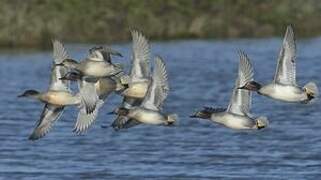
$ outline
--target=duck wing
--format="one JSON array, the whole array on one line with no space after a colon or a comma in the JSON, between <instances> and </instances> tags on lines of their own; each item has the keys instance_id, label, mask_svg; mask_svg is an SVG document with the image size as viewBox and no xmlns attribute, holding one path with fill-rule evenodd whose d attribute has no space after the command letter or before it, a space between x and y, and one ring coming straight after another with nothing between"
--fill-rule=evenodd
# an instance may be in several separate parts
<instances>
[{"instance_id":1,"label":"duck wing","mask_svg":"<svg viewBox=\"0 0 321 180\"><path fill-rule=\"evenodd\" d=\"M155 66L153 71L153 75L151 81L151 83L149 87L146 95L142 103L143 107L148 109L157 110L155 111L161 110L161 107L168 94L169 89L168 80L165 63L161 57L157 56L155 62Z\"/></svg>"},{"instance_id":2,"label":"duck wing","mask_svg":"<svg viewBox=\"0 0 321 180\"><path fill-rule=\"evenodd\" d=\"M66 50L61 42L57 40L53 40L53 59L54 59L52 68L51 77L49 88L49 90L66 91L70 92L69 87L69 81L67 80L60 80L60 78L64 76L68 71L68 68L64 66L56 66L56 64L58 64L62 63L63 60L69 58L69 57Z\"/></svg>"},{"instance_id":3,"label":"duck wing","mask_svg":"<svg viewBox=\"0 0 321 180\"><path fill-rule=\"evenodd\" d=\"M76 123L73 130L75 133L80 134L84 132L90 127L97 117L98 115L99 110L102 106L104 102L102 100L98 100L98 101L95 106L95 108L91 113L87 113L87 108L85 103L81 104Z\"/></svg>"},{"instance_id":4,"label":"duck wing","mask_svg":"<svg viewBox=\"0 0 321 180\"><path fill-rule=\"evenodd\" d=\"M77 122L76 123L74 128L74 132L78 134L83 132L87 130L97 117L99 109L100 109L104 102L104 101L100 100L99 97L98 93L96 89L95 84L96 83L98 79L97 78L83 77L83 78L79 83L79 93L81 100L80 107L79 105L80 110L78 114Z\"/></svg>"},{"instance_id":5,"label":"duck wing","mask_svg":"<svg viewBox=\"0 0 321 180\"><path fill-rule=\"evenodd\" d=\"M248 115L250 110L251 104L251 92L248 90L243 89L239 89L239 87L244 86L246 82L253 81L253 75L254 75L252 66L249 59L245 53L243 52L239 52L240 62L239 66L238 77L235 83L235 87L234 87L232 95L227 111L235 114L242 115Z\"/></svg>"},{"instance_id":6,"label":"duck wing","mask_svg":"<svg viewBox=\"0 0 321 180\"><path fill-rule=\"evenodd\" d=\"M296 46L294 32L292 26L288 25L283 42L279 55L278 60L278 62L274 79L274 83L278 83L280 84L287 85L296 86L296 65L295 61L296 57Z\"/></svg>"},{"instance_id":7,"label":"duck wing","mask_svg":"<svg viewBox=\"0 0 321 180\"><path fill-rule=\"evenodd\" d=\"M54 124L55 121L58 120L61 115L62 115L64 107L62 106L58 106L47 104L45 104L39 120L37 121L36 126L33 131L29 137L29 140L37 140L45 136L50 130Z\"/></svg>"},{"instance_id":8,"label":"duck wing","mask_svg":"<svg viewBox=\"0 0 321 180\"><path fill-rule=\"evenodd\" d=\"M132 30L131 32L133 41L133 45L132 50L133 51L132 58L131 67L130 78L130 82L138 82L142 80L143 79L147 79L149 78L150 70L149 64L150 54L150 47L148 41L145 36L141 35L143 34L141 33L136 30Z\"/></svg>"},{"instance_id":9,"label":"duck wing","mask_svg":"<svg viewBox=\"0 0 321 180\"><path fill-rule=\"evenodd\" d=\"M115 130L123 129L124 128L126 129L137 125L141 123L140 122L129 118L126 116L118 115L116 119L113 121L112 126ZM141 99L137 99L128 97L124 97L123 100L121 107L123 107L127 109L130 109L135 106L140 106L142 101Z\"/></svg>"},{"instance_id":10,"label":"duck wing","mask_svg":"<svg viewBox=\"0 0 321 180\"><path fill-rule=\"evenodd\" d=\"M55 64L57 64L61 63L64 59L68 58L68 55L66 50L61 42L57 40L53 40L53 60L54 58L53 65L51 75L50 85L49 86L49 90L66 91L70 92L69 87L69 82L60 80L59 78L64 76L67 72L67 68L63 66L55 66ZM63 112L64 106L57 106L49 104L45 104L39 120L38 120L34 129L32 133L29 137L30 140L35 140L39 139L43 137L49 132L53 125L55 121L57 121Z\"/></svg>"}]
</instances>

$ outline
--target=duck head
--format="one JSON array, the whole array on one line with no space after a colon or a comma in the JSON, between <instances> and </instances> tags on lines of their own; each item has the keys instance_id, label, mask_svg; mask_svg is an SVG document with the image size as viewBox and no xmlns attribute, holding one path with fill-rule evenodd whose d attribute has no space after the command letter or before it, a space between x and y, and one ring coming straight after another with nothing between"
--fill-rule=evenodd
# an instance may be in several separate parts
<instances>
[{"instance_id":1,"label":"duck head","mask_svg":"<svg viewBox=\"0 0 321 180\"><path fill-rule=\"evenodd\" d=\"M58 66L65 66L71 68L75 68L79 63L79 62L73 59L65 59L60 63L55 65Z\"/></svg>"},{"instance_id":2,"label":"duck head","mask_svg":"<svg viewBox=\"0 0 321 180\"><path fill-rule=\"evenodd\" d=\"M317 97L319 93L317 85L313 82L310 82L306 84L303 88L304 93L306 94L306 98L308 98L304 101L307 102L308 102Z\"/></svg>"},{"instance_id":3,"label":"duck head","mask_svg":"<svg viewBox=\"0 0 321 180\"><path fill-rule=\"evenodd\" d=\"M104 56L102 52L102 47L94 47L93 49L92 47L89 51L88 59L96 61L103 61L105 60Z\"/></svg>"},{"instance_id":4,"label":"duck head","mask_svg":"<svg viewBox=\"0 0 321 180\"><path fill-rule=\"evenodd\" d=\"M109 47L98 46L92 47L94 48L89 49L89 59L99 61L103 61L103 60L107 62L111 63L111 55L122 57L123 57L121 53Z\"/></svg>"},{"instance_id":5,"label":"duck head","mask_svg":"<svg viewBox=\"0 0 321 180\"><path fill-rule=\"evenodd\" d=\"M251 81L247 82L244 86L237 88L240 89L244 89L252 91L259 91L261 88L262 87L261 84L258 83L254 81Z\"/></svg>"},{"instance_id":6,"label":"duck head","mask_svg":"<svg viewBox=\"0 0 321 180\"><path fill-rule=\"evenodd\" d=\"M107 61L111 61L111 57L109 56L113 55L116 56L123 57L121 53L115 50L110 47L96 46L94 47L90 49L89 48L89 53L91 54L95 54L96 52L94 51L98 51L102 54L103 58Z\"/></svg>"},{"instance_id":7,"label":"duck head","mask_svg":"<svg viewBox=\"0 0 321 180\"><path fill-rule=\"evenodd\" d=\"M17 97L34 97L40 94L38 91L34 90L27 90L22 94Z\"/></svg>"},{"instance_id":8,"label":"duck head","mask_svg":"<svg viewBox=\"0 0 321 180\"><path fill-rule=\"evenodd\" d=\"M263 117L259 117L255 120L256 124L257 125L255 125L257 129L262 129L267 127L269 123L269 120L268 122L267 117L261 116Z\"/></svg>"}]
</instances>

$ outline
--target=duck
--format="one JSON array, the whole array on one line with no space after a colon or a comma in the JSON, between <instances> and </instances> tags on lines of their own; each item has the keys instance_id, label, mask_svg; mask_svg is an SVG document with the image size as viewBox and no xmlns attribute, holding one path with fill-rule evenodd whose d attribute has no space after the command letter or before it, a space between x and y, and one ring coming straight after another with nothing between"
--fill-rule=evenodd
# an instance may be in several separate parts
<instances>
[{"instance_id":1,"label":"duck","mask_svg":"<svg viewBox=\"0 0 321 180\"><path fill-rule=\"evenodd\" d=\"M141 104L141 105L128 108L122 107L117 109L117 114L122 116L126 116L131 121L127 122L131 125L144 124L157 125L165 125L165 126L174 124L178 118L177 114L173 113L169 114L162 112L162 107L163 103L167 96L169 91L168 79L167 75L166 68L164 61L159 55L155 59L155 66L153 72L153 74L150 79L150 85L148 86L148 90Z\"/></svg>"},{"instance_id":2,"label":"duck","mask_svg":"<svg viewBox=\"0 0 321 180\"><path fill-rule=\"evenodd\" d=\"M92 78L82 78L79 89L80 89L79 93L75 94L69 92L57 90L49 90L45 92L41 92L34 90L27 90L22 94L17 97L25 97L37 100L41 102L55 106L61 107L70 106L77 106L79 109L77 120L73 131L79 134L83 132L88 129L88 128L96 118L98 113L98 109L102 106L103 102L99 98L97 93L95 87L96 80L92 80Z\"/></svg>"},{"instance_id":3,"label":"duck","mask_svg":"<svg viewBox=\"0 0 321 180\"><path fill-rule=\"evenodd\" d=\"M319 92L316 83L312 82L308 83L302 87L298 86L296 82L296 46L294 33L292 25L287 26L287 27L282 46L278 57L277 66L274 78L272 82L266 85L262 85L255 81L249 81L243 86L238 88L257 92L258 94L275 99L280 101L294 103L302 103L306 104L318 96Z\"/></svg>"},{"instance_id":4,"label":"duck","mask_svg":"<svg viewBox=\"0 0 321 180\"><path fill-rule=\"evenodd\" d=\"M69 81L62 79L63 75L68 72L68 68L63 66L57 66L60 62L67 58L68 56L64 47L59 41L53 41L54 51L54 64L52 68L51 77L51 81L48 90L44 92L40 92L36 90L31 89L26 91L17 97L24 97L34 99L41 102L45 104L44 108L41 115L40 120L36 123L36 127L32 133L29 137L30 140L36 140L41 138L47 134L55 122L61 115L65 106L77 106L80 110L78 114L78 118L75 127L76 130L82 130L85 125L82 124L83 121L91 121L96 117L98 112L96 107L100 106L101 102L99 102L98 95L95 90L95 86L96 80L92 78L84 78L80 86L80 90L78 94L73 94L69 87L70 85Z\"/></svg>"},{"instance_id":5,"label":"duck","mask_svg":"<svg viewBox=\"0 0 321 180\"><path fill-rule=\"evenodd\" d=\"M65 59L69 57L67 52L63 44L58 40L52 40L53 48L53 63L51 71L50 82L49 86L48 91L53 92L61 92L64 94L70 94L70 85L68 81L65 81L58 79L63 75L69 70L65 67L55 65L61 63ZM65 106L57 104L49 103L45 103L41 114L39 119L36 123L34 128L28 139L34 141L39 139L43 137L50 131L54 124L61 116L64 110ZM25 96L39 96L39 92L34 90L30 90L26 92L25 91L24 95L20 95L20 97Z\"/></svg>"},{"instance_id":6,"label":"duck","mask_svg":"<svg viewBox=\"0 0 321 180\"><path fill-rule=\"evenodd\" d=\"M117 131L121 129L125 129L141 124L134 119L118 114L118 110L122 108L129 109L133 107L138 106L143 102L143 99L146 95L150 81L150 68L149 64L150 54L150 47L149 43L147 39L140 31L136 30L132 30L131 33L133 42L132 51L132 60L130 74L126 82L128 83L124 85L128 87L122 91L123 100L119 108L117 108L108 114L117 114L116 118L111 125L113 129Z\"/></svg>"},{"instance_id":7,"label":"duck","mask_svg":"<svg viewBox=\"0 0 321 180\"><path fill-rule=\"evenodd\" d=\"M69 58L64 59L61 63L57 64L59 66L64 66L74 70L78 71L85 76L90 76L98 78L104 77L108 77L113 76L121 72L122 72L123 68L120 64L115 64L111 63L111 57L109 56L113 55L122 56L120 53L110 48L96 47L89 49L89 54L87 58L83 61L79 62L73 59Z\"/></svg>"},{"instance_id":8,"label":"duck","mask_svg":"<svg viewBox=\"0 0 321 180\"><path fill-rule=\"evenodd\" d=\"M255 118L250 114L251 100L251 91L239 88L240 86L249 81L253 80L253 69L249 59L245 53L240 51L239 53L240 61L238 74L238 78L236 79L235 86L233 90L230 102L227 108L218 108L206 107L190 116L191 118L195 118L208 119L215 123L217 123L229 128L236 130L256 130L268 127L268 121L266 117L262 116Z\"/></svg>"},{"instance_id":9,"label":"duck","mask_svg":"<svg viewBox=\"0 0 321 180\"><path fill-rule=\"evenodd\" d=\"M132 30L131 32L133 44L132 49L133 52L132 55L131 69L128 82L128 88L125 89L122 93L123 96L127 97L143 99L145 96L147 92L150 81L149 82L150 72L150 67L149 63L150 55L150 47L149 43L147 39L142 33L137 30Z\"/></svg>"}]
</instances>

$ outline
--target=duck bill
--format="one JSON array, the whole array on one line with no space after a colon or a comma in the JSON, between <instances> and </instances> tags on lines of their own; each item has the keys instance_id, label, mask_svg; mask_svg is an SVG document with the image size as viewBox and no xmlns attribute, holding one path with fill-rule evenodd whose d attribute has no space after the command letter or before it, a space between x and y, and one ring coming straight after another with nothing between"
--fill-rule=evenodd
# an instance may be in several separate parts
<instances>
[{"instance_id":1,"label":"duck bill","mask_svg":"<svg viewBox=\"0 0 321 180\"><path fill-rule=\"evenodd\" d=\"M237 88L240 89L245 89L251 91L258 91L261 87L262 86L258 83L254 81L249 81L251 82L247 82L244 86L240 87Z\"/></svg>"}]
</instances>

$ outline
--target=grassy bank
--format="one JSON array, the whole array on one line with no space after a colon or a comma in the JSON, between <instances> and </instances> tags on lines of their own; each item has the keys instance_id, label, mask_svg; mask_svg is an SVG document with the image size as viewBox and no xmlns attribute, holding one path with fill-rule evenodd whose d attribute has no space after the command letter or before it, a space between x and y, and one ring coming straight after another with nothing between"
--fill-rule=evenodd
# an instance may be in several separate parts
<instances>
[{"instance_id":1,"label":"grassy bank","mask_svg":"<svg viewBox=\"0 0 321 180\"><path fill-rule=\"evenodd\" d=\"M201 38L222 38L245 37L265 37L283 34L286 25L290 23L294 25L297 33L300 37L321 35L321 3L316 0L234 0L0 0L0 46L9 47L45 47L49 45L52 38L59 38L66 42L86 42L94 43L124 41L130 39L129 28L136 28L141 30L151 38L156 39Z\"/></svg>"}]
</instances>

